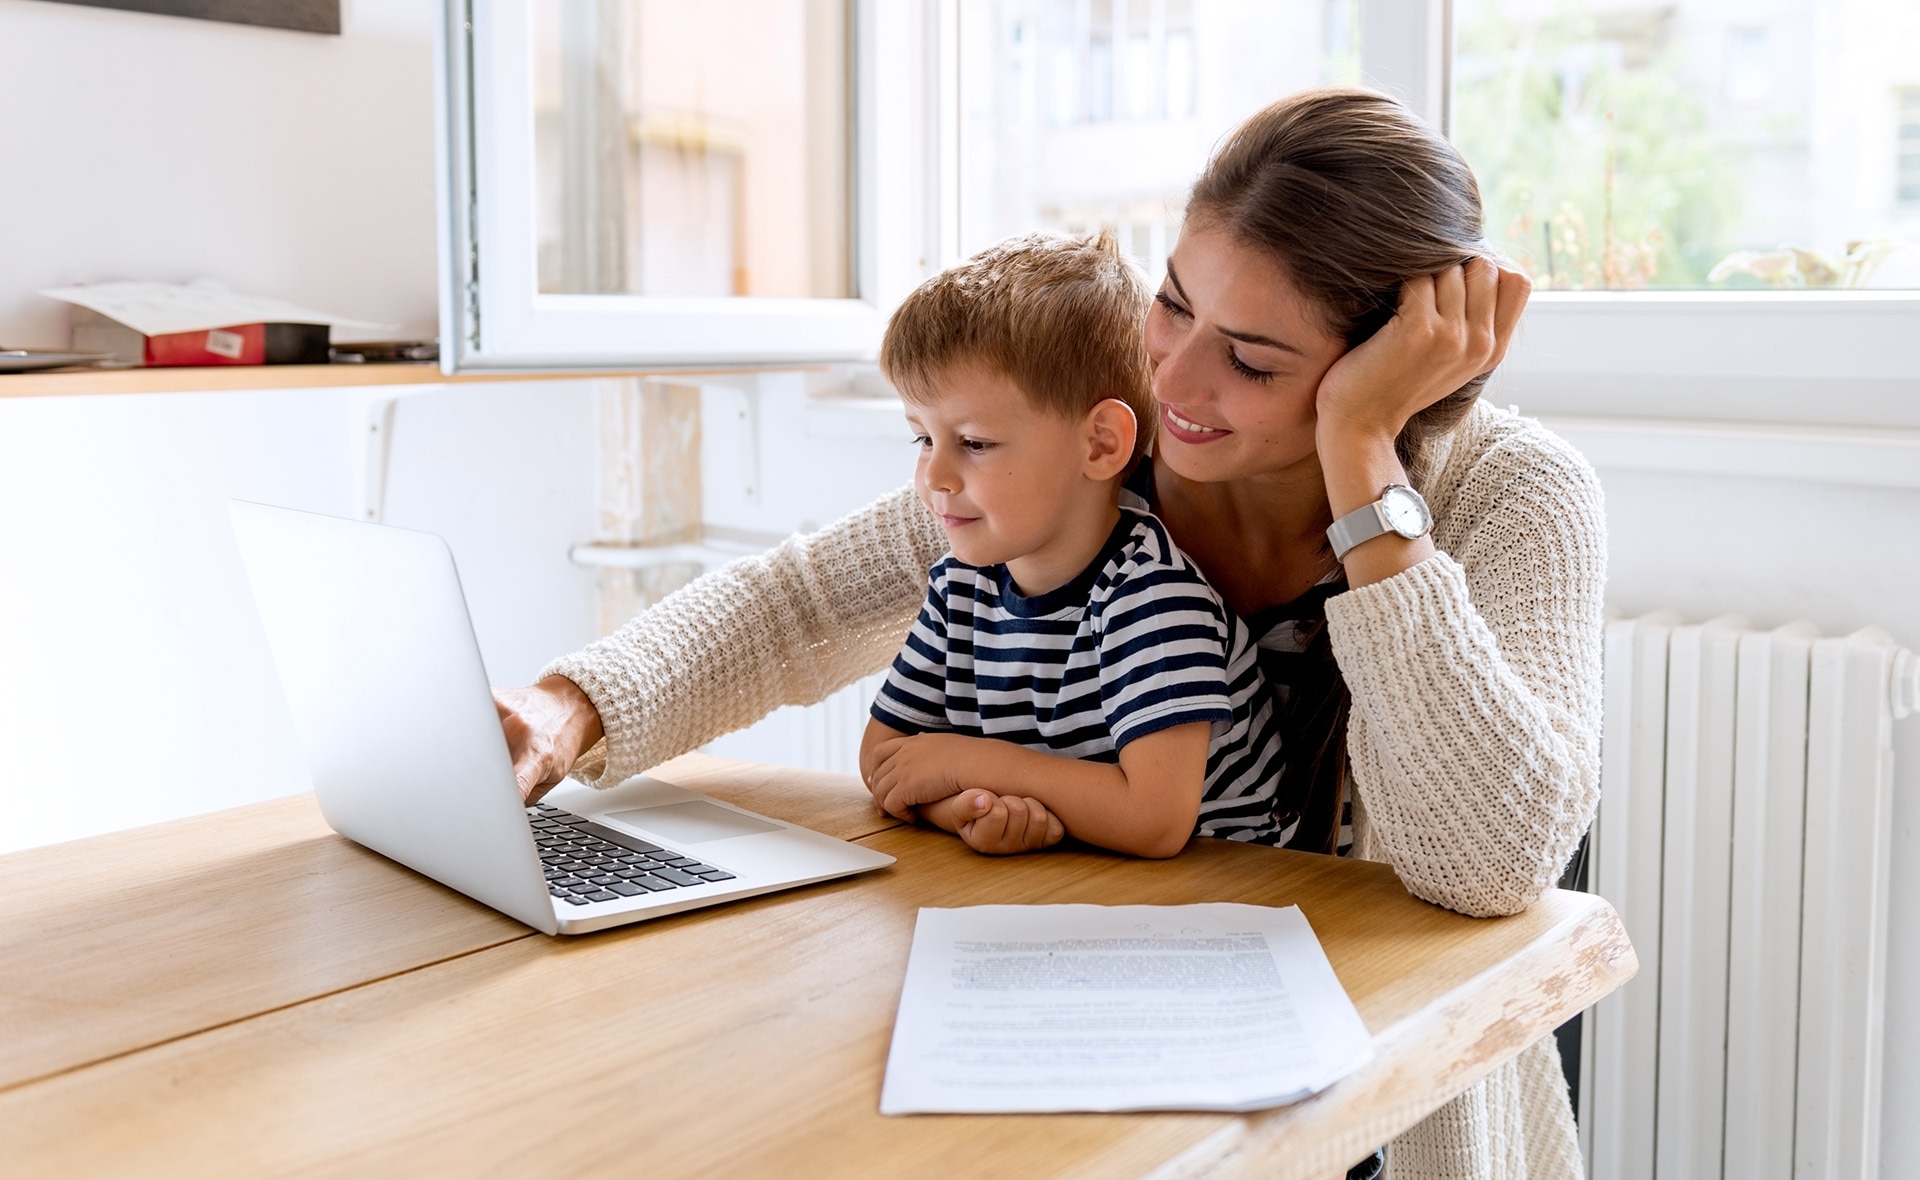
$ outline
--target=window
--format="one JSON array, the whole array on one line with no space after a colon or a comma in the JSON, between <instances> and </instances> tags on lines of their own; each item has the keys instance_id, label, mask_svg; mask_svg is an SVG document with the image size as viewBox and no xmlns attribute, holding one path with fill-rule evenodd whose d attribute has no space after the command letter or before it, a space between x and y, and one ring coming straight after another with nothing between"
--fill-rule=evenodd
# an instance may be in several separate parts
<instances>
[{"instance_id":1,"label":"window","mask_svg":"<svg viewBox=\"0 0 1920 1180\"><path fill-rule=\"evenodd\" d=\"M1760 8L1697 0L719 0L451 0L444 37L443 355L456 367L765 364L871 359L890 307L927 273L1015 232L1114 226L1127 250L1155 272L1178 237L1186 192L1221 136L1257 107L1305 86L1364 82L1391 90L1452 134L1481 178L1490 238L1536 277L1528 337L1559 372L1781 372L1896 374L1913 368L1887 333L1911 335L1914 300L1827 287L1919 288L1920 174L1920 9L1906 0L1778 0ZM1792 299L1826 300L1821 316L1806 319ZM1756 324L1797 315L1790 337ZM1690 328L1656 327L1679 314Z\"/></svg>"},{"instance_id":2,"label":"window","mask_svg":"<svg viewBox=\"0 0 1920 1180\"><path fill-rule=\"evenodd\" d=\"M1177 236L1187 191L1218 139L1256 108L1303 87L1359 81L1357 0L1281 0L1255 5L1204 0L958 0L958 256L967 255L1012 234L1046 227L1081 233L1111 225L1127 250L1152 272L1160 269Z\"/></svg>"},{"instance_id":3,"label":"window","mask_svg":"<svg viewBox=\"0 0 1920 1180\"><path fill-rule=\"evenodd\" d=\"M1719 414L1731 403L1757 415L1797 417L1854 381L1885 382L1920 366L1920 249L1920 211L1896 201L1890 158L1889 87L1920 84L1920 9L1905 0L1860 0L1843 6L1798 0L1743 7L1700 0L1453 0L1451 133L1480 178L1491 240L1533 274L1536 290L1522 334L1496 378L1494 396L1571 412L1609 412L1624 399L1660 415Z\"/></svg>"},{"instance_id":4,"label":"window","mask_svg":"<svg viewBox=\"0 0 1920 1180\"><path fill-rule=\"evenodd\" d=\"M938 221L930 199L938 148L934 10L929 5L850 0L452 0L441 44L444 98L442 355L457 368L820 362L872 356L887 310L928 269Z\"/></svg>"},{"instance_id":5,"label":"window","mask_svg":"<svg viewBox=\"0 0 1920 1180\"><path fill-rule=\"evenodd\" d=\"M1788 0L1763 6L1729 6L1716 0L1655 3L1596 0L1456 0L1451 130L1482 181L1491 237L1547 290L1920 287L1920 256L1900 245L1918 227L1884 182L1884 140L1862 132L1862 123L1877 116L1891 87L1920 77L1920 10L1908 0L1861 0L1845 6Z\"/></svg>"},{"instance_id":6,"label":"window","mask_svg":"<svg viewBox=\"0 0 1920 1180\"><path fill-rule=\"evenodd\" d=\"M1920 10L1908 0L1861 0L1844 11L1809 0L1783 0L1758 9L1710 0L1454 0L1448 119L1453 136L1481 177L1492 239L1546 290L1603 290L1920 287L1920 252L1900 246L1920 233L1913 207L1920 171L1920 85L1901 90L1899 199L1888 196L1882 141L1861 133L1859 117L1893 86L1920 80ZM1217 0L961 0L959 253L966 254L1012 232L1045 226L1079 231L1112 224L1145 264L1157 269L1177 231L1184 193L1219 137L1259 105L1304 87L1333 82L1404 82L1420 56L1419 14L1442 5L1405 0L1227 3Z\"/></svg>"},{"instance_id":7,"label":"window","mask_svg":"<svg viewBox=\"0 0 1920 1180\"><path fill-rule=\"evenodd\" d=\"M1049 121L1057 127L1082 123L1133 122L1190 116L1194 103L1192 0L1061 0L1038 4L968 3L963 6L961 20L976 26L1003 24L1019 44L1035 37L1041 45L1039 67L1047 75ZM968 42L969 56L974 63L996 52L992 37Z\"/></svg>"},{"instance_id":8,"label":"window","mask_svg":"<svg viewBox=\"0 0 1920 1180\"><path fill-rule=\"evenodd\" d=\"M664 0L534 0L534 136L540 291L552 293L846 298L855 294L851 280L846 9L843 0L683 4Z\"/></svg>"}]
</instances>

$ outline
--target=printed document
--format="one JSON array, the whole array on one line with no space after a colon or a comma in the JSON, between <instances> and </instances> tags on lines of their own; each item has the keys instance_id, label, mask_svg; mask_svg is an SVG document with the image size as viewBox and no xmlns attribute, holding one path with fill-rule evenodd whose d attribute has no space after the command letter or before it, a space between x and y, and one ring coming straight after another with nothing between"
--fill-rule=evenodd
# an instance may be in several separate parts
<instances>
[{"instance_id":1,"label":"printed document","mask_svg":"<svg viewBox=\"0 0 1920 1180\"><path fill-rule=\"evenodd\" d=\"M882 1114L1164 1110L1244 1111L1292 1103L1323 1089L1371 1058L1370 1037L1299 908L1217 903L1181 906L987 906L919 911L880 1101Z\"/></svg>"}]
</instances>

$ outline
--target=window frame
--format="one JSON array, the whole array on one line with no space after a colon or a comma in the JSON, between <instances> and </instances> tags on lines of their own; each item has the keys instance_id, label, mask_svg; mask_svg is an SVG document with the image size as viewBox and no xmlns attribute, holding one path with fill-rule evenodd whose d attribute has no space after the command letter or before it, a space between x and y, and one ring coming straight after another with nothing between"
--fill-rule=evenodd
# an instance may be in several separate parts
<instances>
[{"instance_id":1,"label":"window frame","mask_svg":"<svg viewBox=\"0 0 1920 1180\"><path fill-rule=\"evenodd\" d=\"M531 0L448 0L436 36L437 146L442 366L445 371L646 368L775 367L873 359L890 308L928 272L927 259L938 257L939 203L935 198L938 139L938 4L933 0L850 0L850 261L856 289L853 298L709 298L543 293L538 292L532 108Z\"/></svg>"},{"instance_id":2,"label":"window frame","mask_svg":"<svg viewBox=\"0 0 1920 1180\"><path fill-rule=\"evenodd\" d=\"M1816 291L1659 291L1539 292L1532 297L1508 356L1495 377L1488 396L1516 401L1523 410L1591 412L1627 400L1662 417L1764 418L1781 416L1777 405L1754 413L1742 404L1762 405L1751 393L1788 382L1816 391L1837 383L1911 384L1920 362L1920 294L1901 291L1840 290ZM1819 421L1830 408L1810 397L1795 418Z\"/></svg>"}]
</instances>

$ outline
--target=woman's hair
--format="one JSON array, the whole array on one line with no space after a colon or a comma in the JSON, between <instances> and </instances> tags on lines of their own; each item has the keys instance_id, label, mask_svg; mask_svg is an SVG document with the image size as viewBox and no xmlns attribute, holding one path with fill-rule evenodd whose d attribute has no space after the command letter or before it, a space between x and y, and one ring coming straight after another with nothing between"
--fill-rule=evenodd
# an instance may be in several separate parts
<instances>
[{"instance_id":1,"label":"woman's hair","mask_svg":"<svg viewBox=\"0 0 1920 1180\"><path fill-rule=\"evenodd\" d=\"M1008 239L929 279L909 295L890 317L879 355L880 370L907 401L923 405L937 396L940 377L957 366L979 365L1010 378L1037 409L1077 420L1103 400L1117 398L1132 409L1137 423L1134 457L1144 451L1156 420L1150 391L1151 368L1140 330L1152 293L1142 272L1122 254L1110 228L1091 238L1044 232Z\"/></svg>"},{"instance_id":2,"label":"woman's hair","mask_svg":"<svg viewBox=\"0 0 1920 1180\"><path fill-rule=\"evenodd\" d=\"M1293 283L1321 311L1328 329L1353 348L1371 337L1394 315L1403 282L1488 254L1478 187L1470 168L1447 140L1396 100L1367 90L1332 88L1301 92L1267 107L1243 123L1219 149L1194 187L1187 210L1187 222L1219 229L1277 260ZM1351 696L1335 664L1323 614L1282 698L1281 721L1286 760L1276 805L1300 817L1292 847L1335 852L1349 780L1345 738ZM1428 479L1436 445L1463 422L1487 379L1482 374L1411 418L1396 440L1396 450L1416 487Z\"/></svg>"},{"instance_id":3,"label":"woman's hair","mask_svg":"<svg viewBox=\"0 0 1920 1180\"><path fill-rule=\"evenodd\" d=\"M1218 150L1193 188L1186 215L1188 222L1221 229L1280 262L1291 280L1323 314L1327 328L1353 348L1374 335L1394 315L1402 284L1410 277L1431 275L1492 251L1484 238L1479 188L1468 165L1447 139L1389 96L1361 89L1327 88L1301 92L1270 105L1244 122ZM1411 418L1396 441L1400 457L1417 487L1425 480L1433 445L1462 422L1487 379L1482 374Z\"/></svg>"}]
</instances>

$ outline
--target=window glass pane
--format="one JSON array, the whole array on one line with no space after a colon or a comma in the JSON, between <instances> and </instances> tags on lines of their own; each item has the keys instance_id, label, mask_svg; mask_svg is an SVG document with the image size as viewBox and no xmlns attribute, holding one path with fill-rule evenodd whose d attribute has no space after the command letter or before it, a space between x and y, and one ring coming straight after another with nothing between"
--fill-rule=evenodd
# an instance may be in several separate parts
<instances>
[{"instance_id":1,"label":"window glass pane","mask_svg":"<svg viewBox=\"0 0 1920 1180\"><path fill-rule=\"evenodd\" d=\"M622 293L663 296L852 297L848 133L850 115L847 0L535 0L534 86L539 290L556 293Z\"/></svg>"},{"instance_id":2,"label":"window glass pane","mask_svg":"<svg viewBox=\"0 0 1920 1180\"><path fill-rule=\"evenodd\" d=\"M1897 200L1920 215L1920 86L1902 87L1897 93L1898 171L1896 185Z\"/></svg>"},{"instance_id":3,"label":"window glass pane","mask_svg":"<svg viewBox=\"0 0 1920 1180\"><path fill-rule=\"evenodd\" d=\"M1491 238L1530 272L1538 287L1555 289L1920 287L1920 158L1920 5L1908 0L1682 0L1677 3L1609 3L1602 0L1456 0L1451 133L1481 179Z\"/></svg>"},{"instance_id":4,"label":"window glass pane","mask_svg":"<svg viewBox=\"0 0 1920 1180\"><path fill-rule=\"evenodd\" d=\"M1157 272L1176 238L1187 192L1218 140L1257 108L1304 87L1358 82L1358 0L959 0L959 248L967 255L1012 234L1051 227L1080 233L1111 225L1124 248Z\"/></svg>"}]
</instances>

